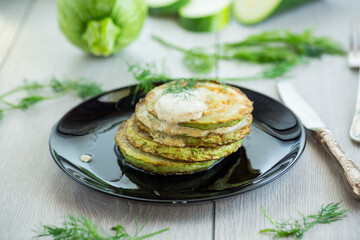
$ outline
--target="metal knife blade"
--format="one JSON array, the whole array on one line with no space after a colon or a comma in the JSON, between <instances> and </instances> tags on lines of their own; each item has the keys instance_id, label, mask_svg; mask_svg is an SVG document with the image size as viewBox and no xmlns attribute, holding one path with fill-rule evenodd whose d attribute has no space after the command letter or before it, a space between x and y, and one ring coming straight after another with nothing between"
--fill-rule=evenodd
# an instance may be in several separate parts
<instances>
[{"instance_id":1,"label":"metal knife blade","mask_svg":"<svg viewBox=\"0 0 360 240\"><path fill-rule=\"evenodd\" d=\"M311 130L322 129L320 128L325 128L325 124L323 122L317 114L312 108L298 93L295 89L292 84L287 81L279 81L277 84L277 88L280 96L284 104L288 107L298 116L305 127Z\"/></svg>"},{"instance_id":2,"label":"metal knife blade","mask_svg":"<svg viewBox=\"0 0 360 240\"><path fill-rule=\"evenodd\" d=\"M290 83L286 81L279 81L277 85L279 93L285 105L289 107L301 120L305 127L312 131L313 136L338 164L343 175L344 182L346 187L349 192L355 199L360 200L360 169L345 153L340 147L329 129L326 129L325 125L320 118L306 101L301 97Z\"/></svg>"}]
</instances>

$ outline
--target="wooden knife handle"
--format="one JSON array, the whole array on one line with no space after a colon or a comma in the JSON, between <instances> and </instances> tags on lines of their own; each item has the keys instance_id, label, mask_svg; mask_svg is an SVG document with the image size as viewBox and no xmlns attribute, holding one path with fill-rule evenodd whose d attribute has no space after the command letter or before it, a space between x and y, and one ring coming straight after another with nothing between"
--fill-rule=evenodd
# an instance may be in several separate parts
<instances>
[{"instance_id":1,"label":"wooden knife handle","mask_svg":"<svg viewBox=\"0 0 360 240\"><path fill-rule=\"evenodd\" d=\"M342 170L344 180L347 188L350 192L353 197L360 200L360 170L358 166L350 159L340 147L336 141L330 130L326 129L318 129L313 131L313 135L316 140L321 143L326 150L336 161Z\"/></svg>"}]
</instances>

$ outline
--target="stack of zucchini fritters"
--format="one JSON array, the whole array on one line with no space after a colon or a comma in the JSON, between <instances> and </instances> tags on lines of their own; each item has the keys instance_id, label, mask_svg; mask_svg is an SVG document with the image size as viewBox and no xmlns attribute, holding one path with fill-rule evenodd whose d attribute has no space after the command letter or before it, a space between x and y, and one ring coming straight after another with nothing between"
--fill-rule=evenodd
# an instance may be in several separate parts
<instances>
[{"instance_id":1,"label":"stack of zucchini fritters","mask_svg":"<svg viewBox=\"0 0 360 240\"><path fill-rule=\"evenodd\" d=\"M188 174L208 169L222 159L240 148L243 138L249 133L252 120L252 102L239 89L213 82L197 82L189 89L182 91L169 91L174 85L179 83L170 82L155 88L137 103L135 114L120 126L115 137L116 143L127 163L145 171L163 175Z\"/></svg>"}]
</instances>

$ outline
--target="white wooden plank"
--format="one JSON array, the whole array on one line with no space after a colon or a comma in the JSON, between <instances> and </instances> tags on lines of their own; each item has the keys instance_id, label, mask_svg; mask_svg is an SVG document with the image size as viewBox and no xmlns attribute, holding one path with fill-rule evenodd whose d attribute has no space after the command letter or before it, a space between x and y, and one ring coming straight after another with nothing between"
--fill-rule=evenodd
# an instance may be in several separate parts
<instances>
[{"instance_id":1,"label":"white wooden plank","mask_svg":"<svg viewBox=\"0 0 360 240\"><path fill-rule=\"evenodd\" d=\"M304 239L360 239L360 233L357 227L360 217L357 213L359 209L359 202L351 198L347 193L342 182L341 176L334 163L309 136L305 151L297 164L287 173L273 182L257 190L238 196L216 201L215 239L271 239L272 235L260 234L259 230L273 226L263 215L259 206L263 205L268 215L276 220L291 219L299 218L297 211L305 214L316 213L324 203L343 201L341 206L352 211L344 220L330 225L316 226L305 235ZM360 153L359 146L351 142L348 133L355 104L355 98L357 82L357 74L348 69L345 57L325 57L321 60L313 60L307 65L298 67L292 71L290 80L304 97L315 109L337 138L341 146L356 163L360 164L358 157ZM249 27L243 26L234 21L220 36L220 42L234 41L249 34L274 29L288 29L294 31L301 31L307 28L313 28L316 34L329 36L338 41L346 48L348 43L348 20L351 15L356 15L360 5L358 1L319 1L270 19L257 25ZM267 80L253 82L241 83L241 85L261 92L278 99L275 86L275 81ZM239 72L239 63L222 63L219 68L220 76L229 74L233 76ZM241 69L246 73L251 72L244 65Z\"/></svg>"},{"instance_id":2,"label":"white wooden plank","mask_svg":"<svg viewBox=\"0 0 360 240\"><path fill-rule=\"evenodd\" d=\"M15 43L17 34L18 34L25 19L27 10L31 7L31 0L1 0L0 3L0 71L4 64L5 64L6 58L9 55L12 48Z\"/></svg>"},{"instance_id":3,"label":"white wooden plank","mask_svg":"<svg viewBox=\"0 0 360 240\"><path fill-rule=\"evenodd\" d=\"M136 216L140 222L148 216L149 220L143 232L151 232L170 226L170 231L155 238L156 239L212 239L213 209L212 202L192 205L172 205L150 204L124 200L106 195L86 188L68 178L52 161L48 148L48 140L52 126L63 114L80 101L71 95L60 99L42 103L27 112L14 112L6 115L0 125L0 149L3 154L0 160L0 224L0 239L28 239L34 236L33 229L41 223L60 224L63 216L69 213L78 213L90 218L107 229L118 223L128 226L131 232L135 227L131 223ZM175 22L149 18L139 39L123 52L115 56L107 58L98 58L87 56L69 43L61 33L57 25L55 1L39 0L35 5L25 24L0 76L0 90L5 91L21 84L23 77L35 80L45 80L53 75L73 78L83 76L101 82L106 90L135 82L127 72L127 68L124 60L155 61L159 63L165 58L174 75L184 76L189 73L182 67L180 54L162 47L150 39L152 32L188 46L199 44L206 40L215 43L215 35L193 35L180 29Z\"/></svg>"}]
</instances>

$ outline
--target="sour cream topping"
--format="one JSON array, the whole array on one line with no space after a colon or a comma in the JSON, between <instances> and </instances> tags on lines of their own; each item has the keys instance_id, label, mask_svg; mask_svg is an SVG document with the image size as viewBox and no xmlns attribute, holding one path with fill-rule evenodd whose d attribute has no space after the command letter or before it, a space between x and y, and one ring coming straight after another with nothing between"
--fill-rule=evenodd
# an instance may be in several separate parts
<instances>
[{"instance_id":1,"label":"sour cream topping","mask_svg":"<svg viewBox=\"0 0 360 240\"><path fill-rule=\"evenodd\" d=\"M205 102L207 93L203 89L194 89L187 91L179 93L171 93L163 94L158 100L155 105L155 111L159 119L164 121L170 124L173 124L181 122L185 122L198 119L202 117L203 113L207 110L207 106Z\"/></svg>"},{"instance_id":2,"label":"sour cream topping","mask_svg":"<svg viewBox=\"0 0 360 240\"><path fill-rule=\"evenodd\" d=\"M170 135L185 135L193 137L205 137L209 134L219 134L230 133L235 131L243 127L249 121L241 121L237 124L233 126L229 127L223 127L215 129L207 130L192 128L180 126L176 124L170 124L166 122L162 121L155 117L146 110L145 102L138 104L136 111L136 115L140 122L141 122L147 127L154 131L158 131Z\"/></svg>"}]
</instances>

